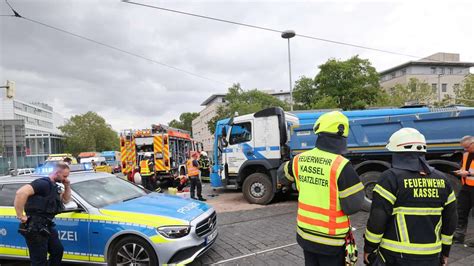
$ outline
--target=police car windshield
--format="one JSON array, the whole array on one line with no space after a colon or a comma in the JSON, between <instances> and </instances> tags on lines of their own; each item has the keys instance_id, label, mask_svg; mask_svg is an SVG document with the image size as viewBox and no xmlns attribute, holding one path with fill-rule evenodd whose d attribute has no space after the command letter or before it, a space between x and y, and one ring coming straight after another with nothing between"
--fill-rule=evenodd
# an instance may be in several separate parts
<instances>
[{"instance_id":1,"label":"police car windshield","mask_svg":"<svg viewBox=\"0 0 474 266\"><path fill-rule=\"evenodd\" d=\"M101 208L111 204L125 201L134 198L140 197L147 194L144 190L122 179L113 177L104 177L104 178L88 180L72 184L72 190L78 194L83 199L96 208Z\"/></svg>"}]
</instances>

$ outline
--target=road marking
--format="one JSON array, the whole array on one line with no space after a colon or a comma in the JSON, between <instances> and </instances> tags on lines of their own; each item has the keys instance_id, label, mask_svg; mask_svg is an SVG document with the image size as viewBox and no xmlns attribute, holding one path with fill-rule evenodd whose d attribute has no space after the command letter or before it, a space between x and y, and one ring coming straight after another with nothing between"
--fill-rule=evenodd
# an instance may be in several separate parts
<instances>
[{"instance_id":1,"label":"road marking","mask_svg":"<svg viewBox=\"0 0 474 266\"><path fill-rule=\"evenodd\" d=\"M224 260L222 260L212 264L210 265L216 265L232 261L237 260L248 257L257 255L268 252L284 248L292 246L297 245L297 243L291 243L293 244L288 244L286 245L273 248L256 252L240 256Z\"/></svg>"}]
</instances>

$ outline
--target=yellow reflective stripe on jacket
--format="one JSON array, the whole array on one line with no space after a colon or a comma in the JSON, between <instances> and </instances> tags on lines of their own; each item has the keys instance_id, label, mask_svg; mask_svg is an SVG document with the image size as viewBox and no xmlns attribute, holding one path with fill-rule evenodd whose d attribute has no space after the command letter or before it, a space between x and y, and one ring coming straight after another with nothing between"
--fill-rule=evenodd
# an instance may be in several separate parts
<instances>
[{"instance_id":1,"label":"yellow reflective stripe on jacket","mask_svg":"<svg viewBox=\"0 0 474 266\"><path fill-rule=\"evenodd\" d=\"M350 196L360 191L365 188L361 182L358 183L344 190L339 192L339 198L345 198Z\"/></svg>"},{"instance_id":2,"label":"yellow reflective stripe on jacket","mask_svg":"<svg viewBox=\"0 0 474 266\"><path fill-rule=\"evenodd\" d=\"M326 245L335 246L341 246L345 244L345 239L337 239L325 237L317 235L310 234L303 231L299 228L297 226L297 233L303 238L309 241L318 243Z\"/></svg>"},{"instance_id":3,"label":"yellow reflective stripe on jacket","mask_svg":"<svg viewBox=\"0 0 474 266\"><path fill-rule=\"evenodd\" d=\"M439 242L440 240L440 234L442 223L442 217L440 217L438 222L435 228L436 241Z\"/></svg>"},{"instance_id":4,"label":"yellow reflective stripe on jacket","mask_svg":"<svg viewBox=\"0 0 474 266\"><path fill-rule=\"evenodd\" d=\"M288 169L288 168L290 161L286 161L288 162L285 162L283 168L285 177L290 181L293 182L295 181L294 177L289 174Z\"/></svg>"},{"instance_id":5,"label":"yellow reflective stripe on jacket","mask_svg":"<svg viewBox=\"0 0 474 266\"><path fill-rule=\"evenodd\" d=\"M406 224L405 218L403 214L397 214L396 217L397 226L400 237L401 242L409 243L409 237L408 230Z\"/></svg>"},{"instance_id":6,"label":"yellow reflective stripe on jacket","mask_svg":"<svg viewBox=\"0 0 474 266\"><path fill-rule=\"evenodd\" d=\"M378 194L384 198L392 204L394 204L396 200L396 197L390 192L385 189L381 186L377 184L373 190L373 191L378 193Z\"/></svg>"},{"instance_id":7,"label":"yellow reflective stripe on jacket","mask_svg":"<svg viewBox=\"0 0 474 266\"><path fill-rule=\"evenodd\" d=\"M456 197L454 191L452 191L450 195L449 195L447 200L445 204L445 206L455 201L456 199Z\"/></svg>"},{"instance_id":8,"label":"yellow reflective stripe on jacket","mask_svg":"<svg viewBox=\"0 0 474 266\"><path fill-rule=\"evenodd\" d=\"M400 242L382 238L382 243L381 241L380 247L394 252L410 254L417 255L430 255L435 254L441 252L441 242L427 244L405 243Z\"/></svg>"},{"instance_id":9,"label":"yellow reflective stripe on jacket","mask_svg":"<svg viewBox=\"0 0 474 266\"><path fill-rule=\"evenodd\" d=\"M427 215L441 215L442 213L443 208L442 207L436 208L426 208L408 207L397 207L393 209L393 211L392 215L400 214L407 215L422 215L420 216Z\"/></svg>"},{"instance_id":10,"label":"yellow reflective stripe on jacket","mask_svg":"<svg viewBox=\"0 0 474 266\"><path fill-rule=\"evenodd\" d=\"M366 228L365 235L365 239L373 243L378 244L381 242L383 236L383 232L382 234L377 234L370 232L368 228Z\"/></svg>"},{"instance_id":11,"label":"yellow reflective stripe on jacket","mask_svg":"<svg viewBox=\"0 0 474 266\"><path fill-rule=\"evenodd\" d=\"M441 240L442 244L446 245L450 245L452 244L453 236L454 235L449 236L447 235L441 234Z\"/></svg>"}]
</instances>

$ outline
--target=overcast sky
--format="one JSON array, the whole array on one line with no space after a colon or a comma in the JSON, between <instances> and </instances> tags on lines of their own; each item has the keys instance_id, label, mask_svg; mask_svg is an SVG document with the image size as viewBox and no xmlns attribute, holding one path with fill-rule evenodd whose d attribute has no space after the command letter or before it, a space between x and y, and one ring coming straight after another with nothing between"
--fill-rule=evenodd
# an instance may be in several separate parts
<instances>
[{"instance_id":1,"label":"overcast sky","mask_svg":"<svg viewBox=\"0 0 474 266\"><path fill-rule=\"evenodd\" d=\"M183 112L198 112L203 108L199 105L212 94L225 92L232 83L239 82L244 89L261 89L288 90L287 42L279 34L172 13L124 3L118 0L77 0L73 1L21 0L9 0L13 7L23 16L72 32L217 81L205 80L138 58L14 17L0 17L0 84L10 79L17 82L17 98L26 101L44 101L66 117L94 110L105 118L115 130L147 127L153 123L167 123ZM474 1L351 1L204 1L136 0L137 2L282 30L291 29L302 34L368 46L423 57L440 51L460 53L462 61L474 62ZM294 80L303 75L315 77L318 66L331 58L346 59L356 54L369 60L380 71L416 58L376 52L295 37L291 40L292 64ZM12 14L3 0L0 3L0 15Z\"/></svg>"}]
</instances>

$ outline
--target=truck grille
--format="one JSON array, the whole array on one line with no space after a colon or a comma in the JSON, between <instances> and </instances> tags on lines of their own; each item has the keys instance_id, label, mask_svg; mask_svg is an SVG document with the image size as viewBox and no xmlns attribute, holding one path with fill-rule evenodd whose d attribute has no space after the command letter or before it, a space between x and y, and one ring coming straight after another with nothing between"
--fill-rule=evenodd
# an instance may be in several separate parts
<instances>
[{"instance_id":1,"label":"truck grille","mask_svg":"<svg viewBox=\"0 0 474 266\"><path fill-rule=\"evenodd\" d=\"M196 229L196 234L200 237L201 237L213 231L217 224L217 217L216 212L214 212L209 216L207 217L203 220L197 224Z\"/></svg>"}]
</instances>

